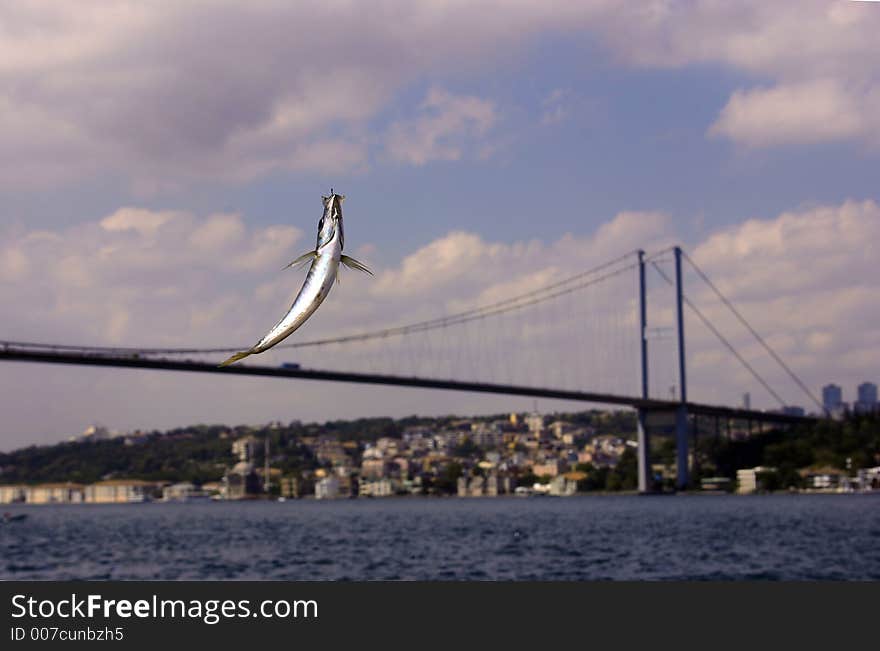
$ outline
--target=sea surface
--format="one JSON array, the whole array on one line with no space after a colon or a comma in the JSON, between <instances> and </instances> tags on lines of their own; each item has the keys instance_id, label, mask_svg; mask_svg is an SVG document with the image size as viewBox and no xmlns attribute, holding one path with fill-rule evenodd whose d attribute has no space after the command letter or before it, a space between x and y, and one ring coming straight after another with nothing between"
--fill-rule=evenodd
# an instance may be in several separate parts
<instances>
[{"instance_id":1,"label":"sea surface","mask_svg":"<svg viewBox=\"0 0 880 651\"><path fill-rule=\"evenodd\" d=\"M23 506L3 505L0 510L28 514L24 521L0 524L0 579L60 579L409 580L880 580L880 493L861 495L677 496L589 496L566 498L400 498L329 501L245 502L174 504Z\"/></svg>"}]
</instances>

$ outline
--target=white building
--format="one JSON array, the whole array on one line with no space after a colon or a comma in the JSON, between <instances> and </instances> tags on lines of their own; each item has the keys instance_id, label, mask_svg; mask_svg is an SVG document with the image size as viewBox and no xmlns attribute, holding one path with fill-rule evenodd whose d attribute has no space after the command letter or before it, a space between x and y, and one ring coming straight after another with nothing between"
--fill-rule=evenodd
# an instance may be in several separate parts
<instances>
[{"instance_id":1,"label":"white building","mask_svg":"<svg viewBox=\"0 0 880 651\"><path fill-rule=\"evenodd\" d=\"M739 469L737 472L737 493L742 494L751 494L761 489L760 475L764 473L770 473L775 472L776 468L764 467L759 466L751 469Z\"/></svg>"},{"instance_id":2,"label":"white building","mask_svg":"<svg viewBox=\"0 0 880 651\"><path fill-rule=\"evenodd\" d=\"M336 477L330 476L320 479L315 485L315 495L316 499L333 499L339 497L340 487L340 482Z\"/></svg>"},{"instance_id":3,"label":"white building","mask_svg":"<svg viewBox=\"0 0 880 651\"><path fill-rule=\"evenodd\" d=\"M379 479L371 481L362 481L359 486L359 495L363 497L387 497L394 494L393 485L389 479Z\"/></svg>"},{"instance_id":4,"label":"white building","mask_svg":"<svg viewBox=\"0 0 880 651\"><path fill-rule=\"evenodd\" d=\"M232 445L232 449L233 455L237 456L240 462L245 462L252 461L256 456L259 449L259 441L253 436L248 436L243 438L235 440Z\"/></svg>"},{"instance_id":5,"label":"white building","mask_svg":"<svg viewBox=\"0 0 880 651\"><path fill-rule=\"evenodd\" d=\"M49 483L26 487L24 491L26 502L32 504L71 503L79 503L84 501L84 488L82 485L69 483Z\"/></svg>"},{"instance_id":6,"label":"white building","mask_svg":"<svg viewBox=\"0 0 880 651\"><path fill-rule=\"evenodd\" d=\"M577 482L568 478L563 475L557 475L550 483L549 494L556 496L569 496L574 495L577 489Z\"/></svg>"},{"instance_id":7,"label":"white building","mask_svg":"<svg viewBox=\"0 0 880 651\"><path fill-rule=\"evenodd\" d=\"M102 481L86 486L84 490L85 501L89 503L126 503L150 501L162 484L140 480L128 479Z\"/></svg>"},{"instance_id":8,"label":"white building","mask_svg":"<svg viewBox=\"0 0 880 651\"><path fill-rule=\"evenodd\" d=\"M25 486L21 485L0 485L0 504L7 504L25 501Z\"/></svg>"},{"instance_id":9,"label":"white building","mask_svg":"<svg viewBox=\"0 0 880 651\"><path fill-rule=\"evenodd\" d=\"M184 502L205 499L209 499L209 494L203 490L200 489L190 482L182 482L163 487L162 492L162 500L168 502Z\"/></svg>"},{"instance_id":10,"label":"white building","mask_svg":"<svg viewBox=\"0 0 880 651\"><path fill-rule=\"evenodd\" d=\"M85 441L107 440L111 438L111 434L107 428L100 425L91 425L84 430L80 438Z\"/></svg>"},{"instance_id":11,"label":"white building","mask_svg":"<svg viewBox=\"0 0 880 651\"><path fill-rule=\"evenodd\" d=\"M540 414L536 412L533 412L525 418L525 423L530 431L535 437L539 437L543 431L544 427L544 417Z\"/></svg>"}]
</instances>

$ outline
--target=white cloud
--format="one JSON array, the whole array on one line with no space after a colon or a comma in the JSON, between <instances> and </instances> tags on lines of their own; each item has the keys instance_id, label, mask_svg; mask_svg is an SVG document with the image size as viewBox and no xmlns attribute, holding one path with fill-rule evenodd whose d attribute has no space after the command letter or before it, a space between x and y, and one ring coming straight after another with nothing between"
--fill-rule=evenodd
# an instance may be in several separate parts
<instances>
[{"instance_id":1,"label":"white cloud","mask_svg":"<svg viewBox=\"0 0 880 651\"><path fill-rule=\"evenodd\" d=\"M0 178L12 187L39 187L112 169L142 190L164 189L202 178L244 181L276 171L351 171L365 167L371 142L367 122L379 114L403 86L433 72L480 64L490 70L497 48L517 47L521 38L555 26L565 16L578 14L574 7L561 11L522 3L505 5L501 21L495 5L475 6L461 2L389 2L361 4L346 1L297 3L269 2L254 6L231 2L155 4L116 0L69 9L26 1L4 4L0 12L0 138L5 144L0 158ZM425 122L425 112L435 111L479 131L487 120L483 105L435 95L416 118L424 122L415 132L428 143L428 156L453 157L459 150L455 143L439 145L457 125L436 122L433 128ZM492 13L496 20L479 19Z\"/></svg>"},{"instance_id":2,"label":"white cloud","mask_svg":"<svg viewBox=\"0 0 880 651\"><path fill-rule=\"evenodd\" d=\"M398 122L392 125L387 136L387 150L393 159L421 166L432 160L457 160L461 158L465 150L473 146L471 141L479 141L497 120L497 112L492 102L469 96L455 96L441 89L432 88L420 106L420 113L415 119Z\"/></svg>"},{"instance_id":3,"label":"white cloud","mask_svg":"<svg viewBox=\"0 0 880 651\"><path fill-rule=\"evenodd\" d=\"M875 243L880 235L880 207L875 201L849 201L840 205L812 207L785 213L771 219L753 219L710 236L693 250L693 257L721 289L806 381L815 393L824 384L833 380L845 386L850 394L857 383L869 379L876 381L880 362L875 345L880 333L880 292L877 288ZM793 384L695 276L688 280L689 291L697 294L699 304L733 341L753 359L761 372L767 375L791 402L813 407L806 396L793 389ZM710 343L713 341L698 324L694 329ZM718 372L707 368L704 379Z\"/></svg>"},{"instance_id":4,"label":"white cloud","mask_svg":"<svg viewBox=\"0 0 880 651\"><path fill-rule=\"evenodd\" d=\"M217 304L227 305L230 298L241 300L251 292L250 284L268 271L277 273L288 257L293 257L300 230L286 225L249 230L239 215L218 214L200 218L184 211L153 211L129 206L99 220L54 233L37 232L23 233L10 229L0 250L0 296L20 306L6 322L6 337L14 333L20 338L62 338L74 341L120 343L137 340L171 343L196 333L188 326L193 314L211 313Z\"/></svg>"},{"instance_id":5,"label":"white cloud","mask_svg":"<svg viewBox=\"0 0 880 651\"><path fill-rule=\"evenodd\" d=\"M623 61L639 66L671 68L697 64L722 65L757 77L761 84L734 92L710 132L753 147L832 141L868 141L876 144L878 95L877 62L880 58L880 41L875 37L880 29L880 13L865 3L808 0L796 3L750 1L733 3L698 0L694 2L671 3L661 1L631 4L625 10L603 14L601 36Z\"/></svg>"},{"instance_id":6,"label":"white cloud","mask_svg":"<svg viewBox=\"0 0 880 651\"><path fill-rule=\"evenodd\" d=\"M782 84L772 87L736 91L723 109L718 119L709 130L709 134L725 137L753 147L806 143L816 143L863 138L880 144L880 88L870 89L865 93L844 88L832 78L789 84Z\"/></svg>"},{"instance_id":7,"label":"white cloud","mask_svg":"<svg viewBox=\"0 0 880 651\"><path fill-rule=\"evenodd\" d=\"M167 211L153 211L131 207L126 207L118 210L100 221L100 226L107 231L123 231L132 230L136 231L141 235L153 235L164 224L176 217L181 217L178 213Z\"/></svg>"},{"instance_id":8,"label":"white cloud","mask_svg":"<svg viewBox=\"0 0 880 651\"><path fill-rule=\"evenodd\" d=\"M643 245L664 242L669 222L668 217L661 213L641 212L622 212L610 221L600 226L592 236L582 238L567 234L551 244L535 241L506 244L485 241L478 234L455 231L430 243L404 258L398 268L385 270L377 278L371 292L378 297L421 297L466 283L472 290L482 289L491 295L496 283L507 284L520 277L524 269L535 269L559 274L576 273L591 265L605 262L608 258L630 252Z\"/></svg>"},{"instance_id":9,"label":"white cloud","mask_svg":"<svg viewBox=\"0 0 880 651\"><path fill-rule=\"evenodd\" d=\"M245 230L244 224L238 215L219 214L210 216L204 222L194 229L190 235L189 240L194 249L200 252L204 251L218 254L222 253L231 246L240 243Z\"/></svg>"}]
</instances>

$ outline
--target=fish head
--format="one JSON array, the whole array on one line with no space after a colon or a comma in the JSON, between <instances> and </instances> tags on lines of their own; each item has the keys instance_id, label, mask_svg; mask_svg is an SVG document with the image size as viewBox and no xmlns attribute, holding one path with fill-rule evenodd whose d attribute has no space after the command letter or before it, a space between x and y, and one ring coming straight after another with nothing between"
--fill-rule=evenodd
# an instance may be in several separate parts
<instances>
[{"instance_id":1,"label":"fish head","mask_svg":"<svg viewBox=\"0 0 880 651\"><path fill-rule=\"evenodd\" d=\"M345 196L333 193L332 190L329 196L322 197L324 208L323 213L318 225L318 230L317 247L320 248L325 245L330 243L338 232L341 245L344 240L343 227L342 206Z\"/></svg>"}]
</instances>

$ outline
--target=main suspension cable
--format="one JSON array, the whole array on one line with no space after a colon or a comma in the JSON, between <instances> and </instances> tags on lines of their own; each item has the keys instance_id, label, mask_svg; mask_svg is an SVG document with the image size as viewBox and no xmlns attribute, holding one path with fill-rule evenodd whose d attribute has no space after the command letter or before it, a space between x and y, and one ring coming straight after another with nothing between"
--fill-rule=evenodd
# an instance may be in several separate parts
<instances>
[{"instance_id":1,"label":"main suspension cable","mask_svg":"<svg viewBox=\"0 0 880 651\"><path fill-rule=\"evenodd\" d=\"M411 324L350 335L278 345L276 348L293 349L363 341L403 335L446 327L529 307L599 283L634 268L637 264L631 264L573 286L568 286L581 279L593 276L599 272L614 267L637 253L632 251L588 270L520 295L453 314ZM6 346L55 350L85 351L94 353L117 354L159 355L229 353L248 348L243 346L207 348L163 348L84 346L2 341L0 345Z\"/></svg>"},{"instance_id":2,"label":"main suspension cable","mask_svg":"<svg viewBox=\"0 0 880 651\"><path fill-rule=\"evenodd\" d=\"M732 303L718 288L686 252L683 252L685 258L699 276L713 291L718 297L730 310L740 322L754 337L771 356L784 370L789 376L821 411L824 411L824 406L794 371L785 363L781 357L752 326Z\"/></svg>"},{"instance_id":3,"label":"main suspension cable","mask_svg":"<svg viewBox=\"0 0 880 651\"><path fill-rule=\"evenodd\" d=\"M736 349L733 345L711 322L694 304L682 291L682 296L683 300L689 307L721 342L740 362L763 387L779 402L782 407L786 406L785 402L780 396ZM675 285L669 276L654 261L652 264L664 280L671 285Z\"/></svg>"}]
</instances>

